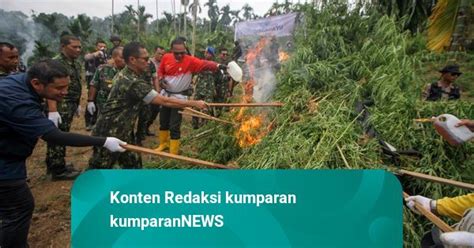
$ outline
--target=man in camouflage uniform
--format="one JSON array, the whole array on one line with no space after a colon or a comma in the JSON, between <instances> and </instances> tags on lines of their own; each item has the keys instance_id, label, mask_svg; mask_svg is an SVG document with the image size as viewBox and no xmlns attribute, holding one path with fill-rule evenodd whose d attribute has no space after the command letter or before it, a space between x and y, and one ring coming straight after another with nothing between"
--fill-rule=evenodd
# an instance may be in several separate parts
<instances>
[{"instance_id":1,"label":"man in camouflage uniform","mask_svg":"<svg viewBox=\"0 0 474 248\"><path fill-rule=\"evenodd\" d=\"M69 35L65 35L60 38L61 51L60 55L56 56L54 60L58 61L67 68L70 80L67 94L60 103L53 100L47 100L48 114L48 118L62 131L69 132L74 115L78 111L82 88L81 83L82 68L78 60L77 60L81 52L81 42L77 37ZM51 173L53 180L71 180L77 177L80 173L79 171L73 168L73 166L66 166L65 158L66 152L66 147L64 146L48 143L46 161L48 173Z\"/></svg>"},{"instance_id":2,"label":"man in camouflage uniform","mask_svg":"<svg viewBox=\"0 0 474 248\"><path fill-rule=\"evenodd\" d=\"M95 42L96 48L95 52L88 53L84 56L86 73L86 79L87 89L89 93L90 82L99 66L107 63L107 59L109 58L106 53L107 46L105 42L101 39L97 39L96 44ZM95 123L97 118L97 114L92 114L91 115L89 111L85 111L84 116L85 123L87 131L90 131Z\"/></svg>"},{"instance_id":3,"label":"man in camouflage uniform","mask_svg":"<svg viewBox=\"0 0 474 248\"><path fill-rule=\"evenodd\" d=\"M101 65L95 73L91 81L90 81L88 98L87 111L92 115L95 113L100 114L112 88L112 81L114 77L119 71L125 67L125 63L122 55L123 47L117 47L112 54L112 58L113 64L105 64Z\"/></svg>"},{"instance_id":4,"label":"man in camouflage uniform","mask_svg":"<svg viewBox=\"0 0 474 248\"><path fill-rule=\"evenodd\" d=\"M123 55L126 65L114 78L112 88L108 98L93 130L91 135L98 136L105 134L114 134L126 142L131 143L135 143L134 132L134 127L138 117L138 110L145 104L161 105L178 108L187 107L191 107L206 108L206 103L202 101L190 101L175 99L159 95L150 82L145 80L144 74L149 68L147 51L139 42L132 42L123 47ZM94 147L93 154L89 162L89 169L110 169L117 163L123 168L142 168L140 155L136 153L126 152L120 154L112 153L101 147Z\"/></svg>"},{"instance_id":5,"label":"man in camouflage uniform","mask_svg":"<svg viewBox=\"0 0 474 248\"><path fill-rule=\"evenodd\" d=\"M149 133L148 129L148 125L150 118L151 120L152 112L152 107L156 107L151 105L146 104L141 107L139 111L139 116L137 124L137 128L135 138L136 136L136 143L140 145L145 138L145 136ZM155 88L156 82L156 69L154 63L151 61L148 62L149 68L143 75L143 79L147 82L149 82L152 87L156 90L158 90Z\"/></svg>"},{"instance_id":6,"label":"man in camouflage uniform","mask_svg":"<svg viewBox=\"0 0 474 248\"><path fill-rule=\"evenodd\" d=\"M213 102L216 90L216 80L219 80L218 74L219 72L205 71L197 75L196 82L194 100L203 100L207 102ZM214 47L208 46L204 53L204 60L214 61L215 51ZM192 125L194 129L197 129L205 123L205 120L193 116L192 121ZM214 116L214 111L211 109L209 109L210 114Z\"/></svg>"},{"instance_id":7,"label":"man in camouflage uniform","mask_svg":"<svg viewBox=\"0 0 474 248\"><path fill-rule=\"evenodd\" d=\"M230 77L226 71L220 71L222 72L218 74L218 78L215 81L215 89L214 102L219 103L223 103L227 101L227 96L229 91L232 87L232 82ZM221 64L227 65L230 61L230 57L227 49L222 47L217 62ZM215 116L220 116L222 111L222 107L218 107L215 111Z\"/></svg>"},{"instance_id":8,"label":"man in camouflage uniform","mask_svg":"<svg viewBox=\"0 0 474 248\"><path fill-rule=\"evenodd\" d=\"M0 42L0 79L16 72L18 67L19 61L19 53L17 48L13 45L9 43L5 42Z\"/></svg>"}]
</instances>

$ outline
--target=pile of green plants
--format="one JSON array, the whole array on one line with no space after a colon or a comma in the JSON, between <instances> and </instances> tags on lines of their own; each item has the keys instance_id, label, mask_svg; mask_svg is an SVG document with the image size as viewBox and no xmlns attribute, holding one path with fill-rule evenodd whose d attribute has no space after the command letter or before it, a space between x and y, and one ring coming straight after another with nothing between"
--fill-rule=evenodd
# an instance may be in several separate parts
<instances>
[{"instance_id":1,"label":"pile of green plants","mask_svg":"<svg viewBox=\"0 0 474 248\"><path fill-rule=\"evenodd\" d=\"M474 118L474 105L469 97L459 101L426 102L422 100L421 93L425 85L433 79L431 75L426 76L426 64L435 71L452 60L461 58L469 62L474 56L467 54L434 55L424 50L424 38L420 35L414 35L402 29L403 25L391 17L369 12L362 16L357 9L350 12L343 6L332 6L320 11L309 11L305 13L305 21L297 36L296 51L288 62L284 64L278 76L279 82L273 99L285 103L284 107L268 110L267 119L275 124L266 137L258 144L249 148L240 148L236 142L233 128L211 123L200 129L189 134L189 138L184 140L186 155L221 163L236 164L243 168L256 169L291 168L295 169L346 168L356 169L377 168L385 169L396 166L382 154L378 140L367 135L358 119L360 115L354 108L359 101L370 100L374 103L367 108L370 113L368 123L377 131L379 139L383 139L399 149L415 149L421 153L421 158L403 157L398 165L405 169L460 181L472 182L474 178L474 141L455 148L449 145L435 132L431 123L414 123L414 118L427 118L445 113L449 113L462 118ZM410 178L403 178L402 183L404 190L412 194L419 194L434 198L459 195L467 192L457 188ZM404 209L404 244L408 247L418 246L422 234L430 229L431 225L422 217L413 215ZM212 127L212 134L196 138L192 137ZM469 78L473 75L466 72L464 76Z\"/></svg>"}]
</instances>

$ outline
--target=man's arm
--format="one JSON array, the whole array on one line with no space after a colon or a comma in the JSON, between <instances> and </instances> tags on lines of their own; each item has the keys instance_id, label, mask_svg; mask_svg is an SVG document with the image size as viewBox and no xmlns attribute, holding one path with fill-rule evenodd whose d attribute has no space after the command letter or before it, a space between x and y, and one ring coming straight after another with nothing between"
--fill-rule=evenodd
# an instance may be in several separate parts
<instances>
[{"instance_id":1,"label":"man's arm","mask_svg":"<svg viewBox=\"0 0 474 248\"><path fill-rule=\"evenodd\" d=\"M56 128L46 133L41 138L47 142L52 143L57 145L72 146L78 147L91 146L101 146L107 149L112 152L123 152L126 150L120 145L126 145L127 143L113 137L100 137L90 136L67 132L63 132Z\"/></svg>"},{"instance_id":2,"label":"man's arm","mask_svg":"<svg viewBox=\"0 0 474 248\"><path fill-rule=\"evenodd\" d=\"M172 108L197 107L195 108L204 109L208 107L204 101L186 100L179 99L163 96L158 94L156 91L152 90L143 98L143 101L148 104L161 105Z\"/></svg>"}]
</instances>

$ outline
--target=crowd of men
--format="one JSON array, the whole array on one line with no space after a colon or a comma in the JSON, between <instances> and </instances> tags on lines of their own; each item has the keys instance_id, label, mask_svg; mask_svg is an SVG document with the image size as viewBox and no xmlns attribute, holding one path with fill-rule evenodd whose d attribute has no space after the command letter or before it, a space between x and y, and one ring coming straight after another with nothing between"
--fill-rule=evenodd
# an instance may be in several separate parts
<instances>
[{"instance_id":1,"label":"crowd of men","mask_svg":"<svg viewBox=\"0 0 474 248\"><path fill-rule=\"evenodd\" d=\"M208 72L224 75L227 68L226 64L219 64L213 61L200 59L190 55L185 44L185 38L177 38L171 43L170 52L166 53L166 48L159 46L155 47L152 59L145 47L137 42L131 42L122 47L119 36L112 36L110 40L115 46L111 49L107 49L104 40L96 40L96 51L84 54L85 65L81 64L82 43L76 36L64 35L60 39L60 53L52 59L43 59L30 67L26 74L19 70L19 50L13 45L6 42L0 42L0 136L0 224L0 247L27 247L27 237L34 207L34 200L27 183L26 160L32 153L39 138L47 142L47 152L46 156L47 172L53 180L72 180L82 172L65 161L66 146L93 146L93 154L90 159L88 169L105 168L142 168L141 158L139 154L126 151L126 144L141 144L146 135L150 135L150 126L160 112L159 150L179 154L179 147L181 116L177 111L187 106L205 111L208 105L202 100L189 100L194 74ZM73 119L81 112L80 100L83 93L83 84L87 85L86 128L92 130L92 136L69 133ZM162 140L163 134L168 135Z\"/></svg>"},{"instance_id":2,"label":"crowd of men","mask_svg":"<svg viewBox=\"0 0 474 248\"><path fill-rule=\"evenodd\" d=\"M88 169L142 168L141 155L125 150L127 144L141 145L146 136L155 135L149 129L159 114L158 146L155 150L179 154L180 146L182 117L179 110L185 107L193 107L214 116L221 116L223 109L207 107L206 102L225 102L232 94L234 83L226 71L228 62L242 56L238 41L232 55L226 48L215 49L211 46L206 47L202 60L189 54L185 38L179 37L172 42L168 53L163 46L156 46L151 56L143 45L137 42L131 42L122 47L120 36L113 35L110 40L114 46L109 50L105 41L99 38L95 44L95 51L86 53L81 64L82 43L76 36L65 35L60 38L60 53L52 59L45 59L32 66L25 74L20 66L18 49L10 43L0 42L0 136L0 217L0 247L27 247L27 237L35 202L26 181L26 158L30 156L39 138L47 142L46 166L52 180L73 180L82 172L65 161L66 146L94 146ZM442 99L455 100L461 97L460 88L453 83L461 74L458 65L449 65L438 71L442 74L439 80L427 85L423 95L426 101L434 101ZM92 132L92 136L69 133L73 120L81 111L80 101L85 83L87 90L87 103L84 116L87 130ZM200 128L204 122L198 118L192 118L192 128ZM429 202L417 196L406 201ZM461 240L472 240L472 234L465 234ZM474 128L474 121L467 121L464 125ZM473 198L471 193L468 197L471 207ZM443 207L443 200L438 204Z\"/></svg>"}]
</instances>

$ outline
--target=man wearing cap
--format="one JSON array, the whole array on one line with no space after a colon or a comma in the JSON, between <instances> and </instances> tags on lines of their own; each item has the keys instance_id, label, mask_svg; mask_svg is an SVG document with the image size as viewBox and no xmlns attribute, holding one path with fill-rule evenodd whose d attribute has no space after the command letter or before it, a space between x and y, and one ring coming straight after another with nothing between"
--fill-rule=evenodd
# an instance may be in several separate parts
<instances>
[{"instance_id":1,"label":"man wearing cap","mask_svg":"<svg viewBox=\"0 0 474 248\"><path fill-rule=\"evenodd\" d=\"M121 36L116 35L112 35L110 38L110 42L114 43L113 44L113 46L108 52L108 58L111 58L112 56L112 52L113 54L114 49L121 46L121 41L122 41L120 37Z\"/></svg>"},{"instance_id":2,"label":"man wearing cap","mask_svg":"<svg viewBox=\"0 0 474 248\"><path fill-rule=\"evenodd\" d=\"M439 71L441 75L440 79L436 82L427 85L423 94L424 99L428 101L435 101L443 99L451 100L455 100L460 98L461 94L459 87L454 84L454 81L462 74L459 69L459 65L446 65L443 69Z\"/></svg>"},{"instance_id":3,"label":"man wearing cap","mask_svg":"<svg viewBox=\"0 0 474 248\"><path fill-rule=\"evenodd\" d=\"M207 102L213 102L216 89L215 87L217 78L217 72L207 71L201 73L197 76L196 83L194 99L197 100L203 100ZM204 52L204 59L210 61L214 61L215 53L215 49L209 45ZM192 125L194 129L199 128L203 123L203 119L198 118L193 116L192 121ZM211 114L214 112L210 109Z\"/></svg>"}]
</instances>

